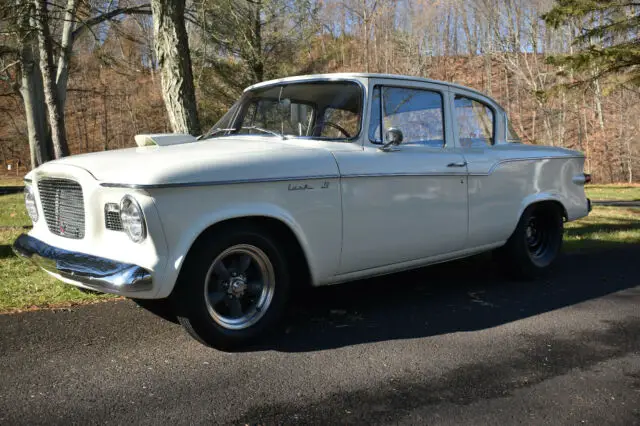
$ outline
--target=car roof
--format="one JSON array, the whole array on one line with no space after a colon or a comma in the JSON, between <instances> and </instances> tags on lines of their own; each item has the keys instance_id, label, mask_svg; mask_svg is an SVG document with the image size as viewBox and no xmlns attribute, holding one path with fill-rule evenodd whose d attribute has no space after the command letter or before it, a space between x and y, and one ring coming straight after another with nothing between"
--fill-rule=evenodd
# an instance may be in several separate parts
<instances>
[{"instance_id":1,"label":"car roof","mask_svg":"<svg viewBox=\"0 0 640 426\"><path fill-rule=\"evenodd\" d=\"M261 82L248 87L245 91L251 90L257 88L271 85L297 81L302 81L318 79L351 79L355 78L380 79L392 79L428 83L447 86L464 90L469 91L490 99L495 103L496 101L488 95L477 90L469 87L454 83L431 79L419 77L403 75L375 73L328 73L326 74L314 74L293 76Z\"/></svg>"}]
</instances>

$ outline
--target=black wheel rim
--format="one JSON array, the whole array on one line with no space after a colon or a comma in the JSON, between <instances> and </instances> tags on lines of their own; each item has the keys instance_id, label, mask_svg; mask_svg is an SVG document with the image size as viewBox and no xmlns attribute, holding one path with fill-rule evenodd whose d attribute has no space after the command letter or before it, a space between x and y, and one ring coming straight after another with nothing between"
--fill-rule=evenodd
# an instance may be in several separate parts
<instances>
[{"instance_id":1,"label":"black wheel rim","mask_svg":"<svg viewBox=\"0 0 640 426\"><path fill-rule=\"evenodd\" d=\"M526 227L525 232L526 243L529 254L535 259L543 258L548 252L550 245L551 233L542 218L533 215L529 220Z\"/></svg>"}]
</instances>

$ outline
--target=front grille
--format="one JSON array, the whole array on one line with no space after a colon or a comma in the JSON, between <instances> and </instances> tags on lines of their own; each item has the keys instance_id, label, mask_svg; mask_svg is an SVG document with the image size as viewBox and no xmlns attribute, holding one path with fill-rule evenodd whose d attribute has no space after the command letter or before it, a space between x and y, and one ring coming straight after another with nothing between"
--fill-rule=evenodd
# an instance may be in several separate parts
<instances>
[{"instance_id":1,"label":"front grille","mask_svg":"<svg viewBox=\"0 0 640 426\"><path fill-rule=\"evenodd\" d=\"M77 239L82 239L85 235L85 223L84 202L82 188L77 182L68 179L54 178L45 178L38 181L38 189L41 203L45 219L50 232L63 237Z\"/></svg>"},{"instance_id":2,"label":"front grille","mask_svg":"<svg viewBox=\"0 0 640 426\"><path fill-rule=\"evenodd\" d=\"M105 227L110 230L117 231L123 231L123 228L120 215L120 209L118 204L114 203L107 203L104 208L105 214Z\"/></svg>"}]
</instances>

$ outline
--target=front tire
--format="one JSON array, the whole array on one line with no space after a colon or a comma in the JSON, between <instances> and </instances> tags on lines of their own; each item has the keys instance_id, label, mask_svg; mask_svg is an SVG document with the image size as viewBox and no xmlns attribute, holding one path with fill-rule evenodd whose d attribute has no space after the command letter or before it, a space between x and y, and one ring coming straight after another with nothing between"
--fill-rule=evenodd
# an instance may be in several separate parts
<instances>
[{"instance_id":1,"label":"front tire","mask_svg":"<svg viewBox=\"0 0 640 426\"><path fill-rule=\"evenodd\" d=\"M563 217L560 208L551 204L531 205L524 211L514 232L505 245L497 251L498 259L501 267L506 267L511 276L520 279L532 279L540 276L550 268L557 258L561 250L563 238Z\"/></svg>"},{"instance_id":2,"label":"front tire","mask_svg":"<svg viewBox=\"0 0 640 426\"><path fill-rule=\"evenodd\" d=\"M190 335L205 345L227 350L242 346L274 326L283 313L290 291L290 281L286 256L272 235L256 227L246 225L241 228L231 228L219 230L206 237L195 246L183 268L184 273L179 281L175 298L178 320Z\"/></svg>"}]
</instances>

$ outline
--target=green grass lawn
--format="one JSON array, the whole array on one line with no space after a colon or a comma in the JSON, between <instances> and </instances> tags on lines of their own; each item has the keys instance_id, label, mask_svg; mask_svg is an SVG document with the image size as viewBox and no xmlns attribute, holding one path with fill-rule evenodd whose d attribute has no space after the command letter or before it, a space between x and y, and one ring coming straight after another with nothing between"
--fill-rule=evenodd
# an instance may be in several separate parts
<instances>
[{"instance_id":1,"label":"green grass lawn","mask_svg":"<svg viewBox=\"0 0 640 426\"><path fill-rule=\"evenodd\" d=\"M25 183L22 177L9 177L3 176L1 177L0 178L0 187L5 186L21 186Z\"/></svg>"},{"instance_id":2,"label":"green grass lawn","mask_svg":"<svg viewBox=\"0 0 640 426\"><path fill-rule=\"evenodd\" d=\"M86 303L115 297L108 295L101 295L85 293L70 285L65 284L58 281L26 260L15 256L11 249L11 244L22 233L27 231L23 226L30 226L31 222L25 210L22 194L13 194L11 195L0 195L0 312L15 311L39 307L46 307L67 306L79 303Z\"/></svg>"},{"instance_id":3,"label":"green grass lawn","mask_svg":"<svg viewBox=\"0 0 640 426\"><path fill-rule=\"evenodd\" d=\"M607 248L632 244L640 244L640 208L631 208L595 206L587 218L565 224L564 251L585 250L603 248Z\"/></svg>"},{"instance_id":4,"label":"green grass lawn","mask_svg":"<svg viewBox=\"0 0 640 426\"><path fill-rule=\"evenodd\" d=\"M0 195L0 227L5 227L10 226L14 227L31 226L31 222L24 205L24 195L21 193L17 194Z\"/></svg>"},{"instance_id":5,"label":"green grass lawn","mask_svg":"<svg viewBox=\"0 0 640 426\"><path fill-rule=\"evenodd\" d=\"M110 295L100 295L84 293L72 286L59 282L26 260L16 257L11 249L11 245L20 233L27 232L24 228L32 225L24 207L22 194L0 195L0 312L16 311L40 307L57 307L97 301L114 298ZM628 208L595 206L590 215L586 218L566 224L564 251L591 250L604 249L632 244L640 244L640 208ZM640 187L616 186L595 186L589 188L589 196L593 199L607 199L611 200L640 199ZM595 194L604 194L601 198Z\"/></svg>"},{"instance_id":6,"label":"green grass lawn","mask_svg":"<svg viewBox=\"0 0 640 426\"><path fill-rule=\"evenodd\" d=\"M640 200L640 185L635 184L631 185L626 184L616 185L588 185L585 186L586 195L592 200L623 201Z\"/></svg>"}]
</instances>

